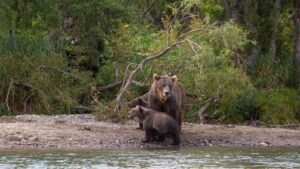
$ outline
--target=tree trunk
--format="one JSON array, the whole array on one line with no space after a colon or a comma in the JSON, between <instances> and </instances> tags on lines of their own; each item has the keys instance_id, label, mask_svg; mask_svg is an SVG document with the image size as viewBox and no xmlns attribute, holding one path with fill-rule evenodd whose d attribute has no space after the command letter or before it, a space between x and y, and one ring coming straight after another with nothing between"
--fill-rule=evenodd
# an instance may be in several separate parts
<instances>
[{"instance_id":1,"label":"tree trunk","mask_svg":"<svg viewBox=\"0 0 300 169\"><path fill-rule=\"evenodd\" d=\"M17 46L16 39L16 31L17 23L20 19L18 15L19 14L18 7L19 6L18 1L14 1L14 2L10 8L15 12L12 13L16 12L16 14L12 14L11 18L12 20L11 19L9 34L10 38L10 42L11 48L13 51L16 50Z\"/></svg>"},{"instance_id":2,"label":"tree trunk","mask_svg":"<svg viewBox=\"0 0 300 169\"><path fill-rule=\"evenodd\" d=\"M231 18L231 12L229 7L228 0L222 0L223 5L225 14L225 16L227 20Z\"/></svg>"},{"instance_id":3,"label":"tree trunk","mask_svg":"<svg viewBox=\"0 0 300 169\"><path fill-rule=\"evenodd\" d=\"M257 1L255 0L245 0L244 9L244 19L246 27L251 31L250 37L251 36L253 40L257 40L258 32L257 28L254 23L257 13L256 8L257 10ZM259 47L256 45L251 48L251 51L246 60L248 68L250 72L252 71L254 66L256 62L259 51Z\"/></svg>"},{"instance_id":4,"label":"tree trunk","mask_svg":"<svg viewBox=\"0 0 300 169\"><path fill-rule=\"evenodd\" d=\"M300 1L298 0L294 0L294 15L295 31L295 35L294 52L294 83L295 87L299 87L300 85Z\"/></svg>"},{"instance_id":5,"label":"tree trunk","mask_svg":"<svg viewBox=\"0 0 300 169\"><path fill-rule=\"evenodd\" d=\"M280 16L281 10L281 0L276 0L275 3L273 11L272 19L271 24L270 30L271 32L269 48L268 53L270 57L274 60L276 57L276 37L278 21Z\"/></svg>"},{"instance_id":6,"label":"tree trunk","mask_svg":"<svg viewBox=\"0 0 300 169\"><path fill-rule=\"evenodd\" d=\"M242 24L242 14L241 3L243 3L239 0L234 0L232 1L231 12L232 10L231 15L233 20L237 23Z\"/></svg>"}]
</instances>

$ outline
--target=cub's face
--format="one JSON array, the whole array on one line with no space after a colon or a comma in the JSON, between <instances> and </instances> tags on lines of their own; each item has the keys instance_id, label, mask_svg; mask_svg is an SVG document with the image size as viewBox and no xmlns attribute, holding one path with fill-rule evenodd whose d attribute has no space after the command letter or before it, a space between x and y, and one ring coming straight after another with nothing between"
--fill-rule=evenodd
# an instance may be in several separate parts
<instances>
[{"instance_id":1,"label":"cub's face","mask_svg":"<svg viewBox=\"0 0 300 169\"><path fill-rule=\"evenodd\" d=\"M159 76L155 74L154 76L155 86L156 91L158 94L161 101L164 102L170 97L172 93L171 93L175 82L177 78L176 76L168 77L170 76Z\"/></svg>"},{"instance_id":2,"label":"cub's face","mask_svg":"<svg viewBox=\"0 0 300 169\"><path fill-rule=\"evenodd\" d=\"M128 118L133 120L137 122L141 122L143 121L145 117L144 117L142 108L139 106L134 107L136 108L131 109L128 113Z\"/></svg>"}]
</instances>

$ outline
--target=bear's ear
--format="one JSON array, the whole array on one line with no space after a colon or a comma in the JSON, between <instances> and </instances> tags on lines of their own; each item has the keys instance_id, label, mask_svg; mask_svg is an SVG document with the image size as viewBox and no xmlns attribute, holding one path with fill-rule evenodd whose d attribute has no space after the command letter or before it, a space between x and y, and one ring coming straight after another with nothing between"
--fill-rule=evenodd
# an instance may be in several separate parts
<instances>
[{"instance_id":1,"label":"bear's ear","mask_svg":"<svg viewBox=\"0 0 300 169\"><path fill-rule=\"evenodd\" d=\"M159 80L160 78L160 76L156 74L154 74L153 77L155 80Z\"/></svg>"},{"instance_id":2,"label":"bear's ear","mask_svg":"<svg viewBox=\"0 0 300 169\"><path fill-rule=\"evenodd\" d=\"M177 76L175 75L174 74L171 78L171 79L173 82L177 81Z\"/></svg>"}]
</instances>

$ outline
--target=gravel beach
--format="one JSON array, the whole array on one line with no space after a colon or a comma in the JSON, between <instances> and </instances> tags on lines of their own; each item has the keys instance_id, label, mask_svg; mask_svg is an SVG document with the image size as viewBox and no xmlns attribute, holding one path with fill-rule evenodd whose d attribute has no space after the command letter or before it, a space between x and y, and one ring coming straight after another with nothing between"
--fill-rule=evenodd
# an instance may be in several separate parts
<instances>
[{"instance_id":1,"label":"gravel beach","mask_svg":"<svg viewBox=\"0 0 300 169\"><path fill-rule=\"evenodd\" d=\"M1 117L0 122L0 148L61 148L72 149L89 148L93 149L102 148L132 148L163 147L170 146L171 139L167 139L161 143L149 143L145 144L140 142L144 137L144 132L135 128L139 125L135 122L131 121L120 123L99 122L90 114L79 114L77 115L58 115L54 116L36 115L20 115L13 118L7 118ZM217 125L184 123L181 138L181 147L221 146L237 146L239 147L246 146L300 146L300 129L273 128L231 125Z\"/></svg>"}]
</instances>

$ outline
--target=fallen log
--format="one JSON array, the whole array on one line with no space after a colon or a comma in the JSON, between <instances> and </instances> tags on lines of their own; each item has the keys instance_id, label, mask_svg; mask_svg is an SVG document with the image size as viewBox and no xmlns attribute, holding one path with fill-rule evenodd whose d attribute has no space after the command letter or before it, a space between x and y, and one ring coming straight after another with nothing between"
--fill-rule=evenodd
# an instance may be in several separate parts
<instances>
[{"instance_id":1,"label":"fallen log","mask_svg":"<svg viewBox=\"0 0 300 169\"><path fill-rule=\"evenodd\" d=\"M81 105L77 106L76 106L73 111L77 114L89 114L94 112L97 111L93 108Z\"/></svg>"}]
</instances>

